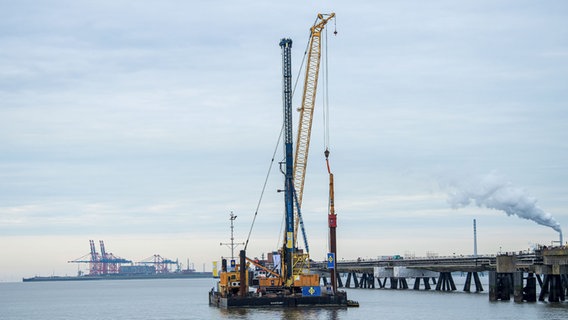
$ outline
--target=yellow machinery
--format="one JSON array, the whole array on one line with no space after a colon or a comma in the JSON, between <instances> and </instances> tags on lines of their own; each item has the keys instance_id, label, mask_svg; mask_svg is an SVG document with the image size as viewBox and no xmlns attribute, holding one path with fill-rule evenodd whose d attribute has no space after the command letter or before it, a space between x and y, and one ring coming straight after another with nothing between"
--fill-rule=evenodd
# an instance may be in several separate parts
<instances>
[{"instance_id":1,"label":"yellow machinery","mask_svg":"<svg viewBox=\"0 0 568 320\"><path fill-rule=\"evenodd\" d=\"M299 119L293 172L294 186L298 202L297 206L301 209L306 171L313 118L320 66L321 58L321 34L328 21L335 17L335 13L325 14L320 13L311 29L311 35L308 49L303 93ZM295 237L294 244L297 243L298 226L300 221L298 210L294 207L295 228L294 233Z\"/></svg>"},{"instance_id":2,"label":"yellow machinery","mask_svg":"<svg viewBox=\"0 0 568 320\"><path fill-rule=\"evenodd\" d=\"M241 285L241 274L240 265L237 264L235 271L225 271L220 273L218 285L218 290L223 297L234 296L238 295ZM245 274L245 279L244 283L248 285L248 271Z\"/></svg>"},{"instance_id":3,"label":"yellow machinery","mask_svg":"<svg viewBox=\"0 0 568 320\"><path fill-rule=\"evenodd\" d=\"M321 40L322 32L327 23L335 17L335 13L325 14L320 13L311 29L311 33L307 55L303 92L298 125L298 131L296 141L296 147L294 159L293 178L297 204L294 207L294 246L297 246L297 241L298 227L301 221L300 213L308 158L311 133L320 66L322 46ZM307 253L293 253L293 283L289 279L287 284L294 287L318 285L320 280L318 275L309 274L309 250L306 239L305 240Z\"/></svg>"}]
</instances>

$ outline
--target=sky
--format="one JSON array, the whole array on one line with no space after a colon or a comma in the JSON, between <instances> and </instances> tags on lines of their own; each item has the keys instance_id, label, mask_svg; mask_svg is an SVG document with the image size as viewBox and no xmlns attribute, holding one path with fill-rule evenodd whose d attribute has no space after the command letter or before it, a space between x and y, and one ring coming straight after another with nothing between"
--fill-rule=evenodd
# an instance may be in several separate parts
<instances>
[{"instance_id":1,"label":"sky","mask_svg":"<svg viewBox=\"0 0 568 320\"><path fill-rule=\"evenodd\" d=\"M385 255L468 255L473 253L473 218L476 222L479 254L527 250L535 245L558 241L558 231L470 197L457 205L451 203L466 185L496 180L510 192L487 196L493 201L502 201L505 194L518 197L509 201L531 206L564 229L568 228L568 89L568 3L564 1L483 0L469 1L291 1L272 3L264 1L27 1L0 1L0 249L0 281L17 281L35 275L72 275L88 266L68 262L89 253L89 240L104 240L108 252L137 262L155 254L192 264L197 270L211 270L211 262L230 255L230 250L219 243L230 241L230 212L235 213L235 241L246 241L275 149L277 162L282 160L281 146L276 147L282 123L281 52L278 43L283 36L293 39L292 64L294 78L298 75L312 25L318 13L336 12L337 19L327 25L326 46L329 107L330 164L335 177L338 259L372 258ZM312 258L322 261L327 251L327 206L328 180L324 156L323 102L321 90L317 97L302 211ZM282 178L277 164L272 167L247 249L247 256L254 257L278 249L283 215ZM300 106L300 88L294 97L294 107Z\"/></svg>"}]
</instances>

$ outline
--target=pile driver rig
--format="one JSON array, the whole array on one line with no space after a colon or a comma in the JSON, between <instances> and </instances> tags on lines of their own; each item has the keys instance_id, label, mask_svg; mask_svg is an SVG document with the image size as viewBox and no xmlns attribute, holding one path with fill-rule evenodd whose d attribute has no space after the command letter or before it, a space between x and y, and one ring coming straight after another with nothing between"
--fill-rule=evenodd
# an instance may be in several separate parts
<instances>
[{"instance_id":1,"label":"pile driver rig","mask_svg":"<svg viewBox=\"0 0 568 320\"><path fill-rule=\"evenodd\" d=\"M295 152L293 146L292 95L292 76L291 57L292 39L282 38L279 44L282 50L283 108L283 126L284 160L281 164L281 171L284 175L284 190L285 223L282 247L273 255L272 268L268 268L257 260L247 258L244 250L240 250L240 263L236 264L234 269L228 270L226 260L222 260L222 269L217 290L210 291L210 304L223 307L292 306L348 306L347 293L337 291L334 263L332 267L332 284L324 291L320 285L320 275L310 271L309 249L302 221L301 208L317 88L321 58L321 38L324 27L336 14L330 14L318 14L316 21L310 29L311 33L308 50L303 93ZM334 207L333 176L330 171L328 158L329 152L326 147L326 163L330 178L329 206L330 210L328 217L330 234L330 252L327 257L335 257L335 236L336 218ZM302 229L305 247L305 251L298 248L297 242L298 226ZM254 277L254 273L248 270L250 265L263 272L262 277ZM250 292L249 285L256 284L256 292Z\"/></svg>"}]
</instances>

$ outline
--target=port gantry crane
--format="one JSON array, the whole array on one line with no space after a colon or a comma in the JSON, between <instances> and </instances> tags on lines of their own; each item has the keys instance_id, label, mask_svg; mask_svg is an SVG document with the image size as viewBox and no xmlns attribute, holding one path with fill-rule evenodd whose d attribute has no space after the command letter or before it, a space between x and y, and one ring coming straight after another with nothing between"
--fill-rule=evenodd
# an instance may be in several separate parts
<instances>
[{"instance_id":1,"label":"port gantry crane","mask_svg":"<svg viewBox=\"0 0 568 320\"><path fill-rule=\"evenodd\" d=\"M165 258L158 254L154 254L154 255L147 258L143 260L138 262L139 264L144 265L151 265L155 268L156 272L157 273L162 274L171 272L169 268L169 265L175 265L176 267L176 271L180 271L180 265L178 260L176 259L175 261L170 259Z\"/></svg>"},{"instance_id":2,"label":"port gantry crane","mask_svg":"<svg viewBox=\"0 0 568 320\"><path fill-rule=\"evenodd\" d=\"M294 245L297 241L298 227L302 220L301 215L301 209L305 178L308 159L311 132L318 82L321 58L321 36L325 26L329 21L335 17L335 13L325 14L320 13L311 29L305 73L304 86L300 111L296 144L296 149L294 159L293 178L297 204L294 207L295 224L294 229ZM304 229L302 229L306 250L309 254L309 249Z\"/></svg>"},{"instance_id":3,"label":"port gantry crane","mask_svg":"<svg viewBox=\"0 0 568 320\"><path fill-rule=\"evenodd\" d=\"M119 268L120 264L127 263L132 263L132 261L118 257L111 253L107 253L105 247L103 240L99 241L101 252L101 254L97 253L94 240L89 240L90 244L90 252L87 254L77 259L67 262L70 263L89 263L89 275L101 275L114 274L119 272Z\"/></svg>"}]
</instances>

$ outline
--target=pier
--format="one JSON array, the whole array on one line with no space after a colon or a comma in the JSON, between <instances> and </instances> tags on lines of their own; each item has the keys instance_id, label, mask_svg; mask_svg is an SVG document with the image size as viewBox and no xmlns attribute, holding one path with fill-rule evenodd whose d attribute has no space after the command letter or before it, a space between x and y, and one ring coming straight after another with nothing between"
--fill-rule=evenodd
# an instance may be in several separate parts
<instances>
[{"instance_id":1,"label":"pier","mask_svg":"<svg viewBox=\"0 0 568 320\"><path fill-rule=\"evenodd\" d=\"M480 292L485 290L480 280L480 273L487 273L489 277L489 301L510 301L512 296L515 302L534 302L538 301L559 302L564 302L568 293L568 247L562 247L542 247L532 252L505 253L494 255L438 257L410 257L392 256L373 259L360 259L349 261L336 261L336 268L339 288L382 289L404 290L408 289L419 290L454 291L458 290L451 274L459 271L466 276L463 291L470 292ZM323 285L327 285L327 279L330 275L330 271L324 263L316 263L315 268L321 272Z\"/></svg>"}]
</instances>

